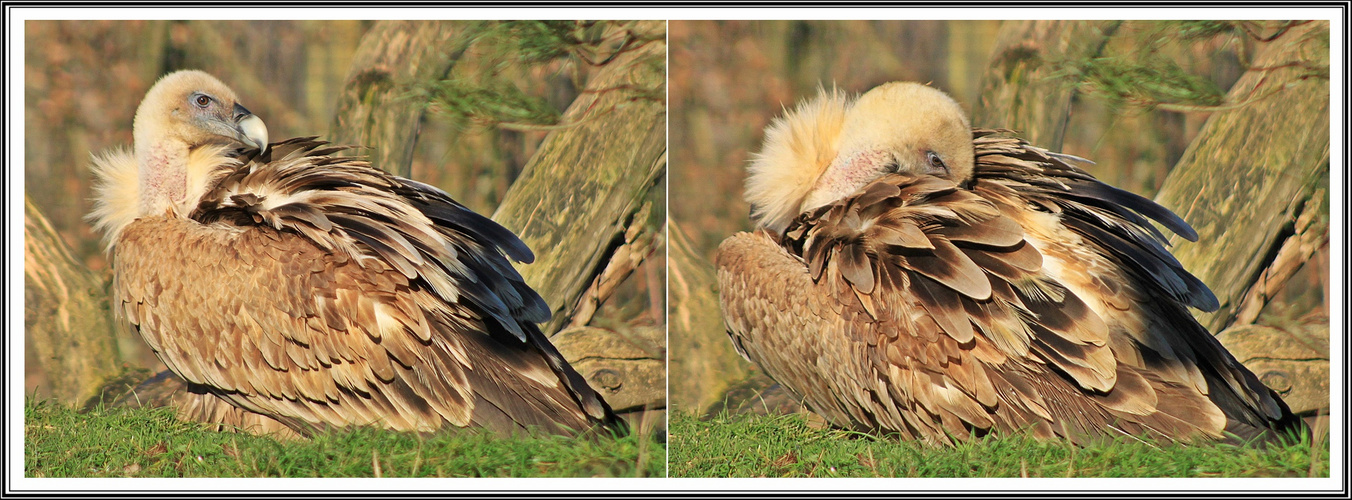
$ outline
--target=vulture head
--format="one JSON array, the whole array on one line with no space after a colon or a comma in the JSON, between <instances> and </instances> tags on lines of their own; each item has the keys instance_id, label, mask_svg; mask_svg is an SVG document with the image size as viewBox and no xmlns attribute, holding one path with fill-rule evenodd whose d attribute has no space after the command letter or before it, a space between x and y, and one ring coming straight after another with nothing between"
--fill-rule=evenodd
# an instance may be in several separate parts
<instances>
[{"instance_id":1,"label":"vulture head","mask_svg":"<svg viewBox=\"0 0 1352 500\"><path fill-rule=\"evenodd\" d=\"M165 75L148 92L138 109L133 122L134 136L138 153L149 152L150 147L162 142L171 141L193 147L214 142L238 142L254 148L265 149L268 135L265 124L237 101L233 91L213 76L198 70L183 70Z\"/></svg>"},{"instance_id":2,"label":"vulture head","mask_svg":"<svg viewBox=\"0 0 1352 500\"><path fill-rule=\"evenodd\" d=\"M891 173L931 174L962 184L971 178L974 162L972 134L968 119L959 104L942 91L917 83L893 82L876 87L856 99L850 99L838 91L820 91L818 96L778 119L768 128L762 150L753 158L745 192L759 226L779 233L800 213L843 198L882 176Z\"/></svg>"},{"instance_id":3,"label":"vulture head","mask_svg":"<svg viewBox=\"0 0 1352 500\"><path fill-rule=\"evenodd\" d=\"M196 200L199 189L204 189L209 171L189 171L189 165L209 166L209 162L190 162L189 156L220 150L212 148L203 151L203 146L229 146L238 143L250 148L267 149L268 137L265 123L238 102L233 91L213 76L195 69L171 73L161 78L149 91L136 112L133 124L134 152L138 167L140 211L142 215L154 215Z\"/></svg>"}]
</instances>

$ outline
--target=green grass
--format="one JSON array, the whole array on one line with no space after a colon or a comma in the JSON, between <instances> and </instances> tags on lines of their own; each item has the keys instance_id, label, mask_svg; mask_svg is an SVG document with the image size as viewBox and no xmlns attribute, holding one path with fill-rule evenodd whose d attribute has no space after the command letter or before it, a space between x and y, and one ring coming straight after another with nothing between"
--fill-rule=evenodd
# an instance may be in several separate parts
<instances>
[{"instance_id":1,"label":"green grass","mask_svg":"<svg viewBox=\"0 0 1352 500\"><path fill-rule=\"evenodd\" d=\"M1284 447L1272 446L1265 450L1221 444L1152 446L1134 441L1122 441L1082 448L1059 442L1040 442L1024 435L980 438L953 448L929 448L918 444L835 429L813 428L805 415L721 415L705 422L687 412L670 412L670 476L675 477L1254 477L1329 477L1328 438L1319 439L1314 447L1308 441Z\"/></svg>"},{"instance_id":2,"label":"green grass","mask_svg":"<svg viewBox=\"0 0 1352 500\"><path fill-rule=\"evenodd\" d=\"M367 428L327 432L308 440L282 441L240 433L223 433L206 429L203 425L177 420L170 409L97 409L83 414L53 402L25 402L25 475L29 477L607 477L664 476L665 446L650 436L592 440L540 435L504 439L482 432L448 432L428 437Z\"/></svg>"}]
</instances>

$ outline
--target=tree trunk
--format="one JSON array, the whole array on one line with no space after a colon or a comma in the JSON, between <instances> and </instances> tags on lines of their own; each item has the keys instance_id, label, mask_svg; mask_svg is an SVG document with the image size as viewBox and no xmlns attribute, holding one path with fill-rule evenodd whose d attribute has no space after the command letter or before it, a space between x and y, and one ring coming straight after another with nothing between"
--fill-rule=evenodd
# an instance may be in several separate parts
<instances>
[{"instance_id":1,"label":"tree trunk","mask_svg":"<svg viewBox=\"0 0 1352 500\"><path fill-rule=\"evenodd\" d=\"M1239 360L1287 400L1293 411L1308 413L1329 408L1329 324L1326 317L1305 325L1274 318L1281 328L1254 325L1261 311L1305 263L1328 265L1311 259L1327 259L1329 213L1328 194L1330 152L1328 56L1330 31L1326 22L1311 22L1294 28L1261 47L1251 68L1230 91L1226 101L1243 105L1211 115L1162 188L1156 201L1174 209L1198 231L1199 242L1178 244L1173 251L1183 265L1211 287L1221 305L1214 313L1195 314ZM1321 293L1327 301L1326 289L1302 293Z\"/></svg>"},{"instance_id":2,"label":"tree trunk","mask_svg":"<svg viewBox=\"0 0 1352 500\"><path fill-rule=\"evenodd\" d=\"M1171 250L1184 266L1209 285L1221 303L1218 312L1198 314L1203 324L1216 333L1233 323L1238 312L1244 307L1244 297L1274 261L1286 240L1304 238L1327 239L1327 201L1312 198L1328 196L1318 187L1329 183L1329 77L1312 74L1311 67L1328 67L1328 23L1312 22L1294 28L1260 48L1251 69L1232 87L1226 102L1244 104L1212 115L1167 179L1155 201L1174 210L1197 230L1200 242L1179 244ZM1307 249L1288 251L1283 261L1304 262L1320 245L1316 242L1299 246ZM1307 212L1316 216L1295 233L1297 219ZM1271 279L1265 279L1264 288L1280 285Z\"/></svg>"},{"instance_id":3,"label":"tree trunk","mask_svg":"<svg viewBox=\"0 0 1352 500\"><path fill-rule=\"evenodd\" d=\"M725 331L718 299L716 271L708 261L700 257L685 233L674 222L669 224L669 336L679 340L680 349L672 350L669 360L670 392L673 406L688 412L700 413L718 401L732 386L758 372L754 366L742 358L735 350Z\"/></svg>"},{"instance_id":4,"label":"tree trunk","mask_svg":"<svg viewBox=\"0 0 1352 500\"><path fill-rule=\"evenodd\" d=\"M617 413L666 408L666 369L664 344L665 333L661 328L641 327L614 330L585 326L566 328L551 339L561 353L595 390L600 393Z\"/></svg>"},{"instance_id":5,"label":"tree trunk","mask_svg":"<svg viewBox=\"0 0 1352 500\"><path fill-rule=\"evenodd\" d=\"M1330 388L1329 337L1328 324L1304 325L1295 328L1281 329L1259 325L1244 325L1230 328L1217 335L1218 340L1243 364L1257 375L1263 383L1278 393L1295 414L1313 414L1321 409L1326 416L1330 407L1329 392Z\"/></svg>"},{"instance_id":6,"label":"tree trunk","mask_svg":"<svg viewBox=\"0 0 1352 500\"><path fill-rule=\"evenodd\" d=\"M652 213L658 221L665 218L659 193L654 191L666 170L665 100L640 97L634 89L665 89L664 42L656 41L612 60L593 77L588 86L563 115L560 128L547 135L536 154L506 194L493 219L519 235L535 251L535 262L519 267L524 278L552 306L553 318L541 328L549 335L571 323L581 296L592 286L622 244L650 237L661 224L635 215ZM638 29L663 30L663 22L641 23Z\"/></svg>"},{"instance_id":7,"label":"tree trunk","mask_svg":"<svg viewBox=\"0 0 1352 500\"><path fill-rule=\"evenodd\" d=\"M1075 94L1075 82L1054 76L1058 69L1057 62L1096 56L1119 26L1121 21L1007 21L1001 27L989 66L984 77L979 99L972 111L972 126L977 127L1011 129L1033 144L1053 150L1061 149L1072 99Z\"/></svg>"},{"instance_id":8,"label":"tree trunk","mask_svg":"<svg viewBox=\"0 0 1352 500\"><path fill-rule=\"evenodd\" d=\"M373 166L406 177L410 176L411 163L420 125L427 107L425 102L407 98L410 83L438 80L446 76L469 45L480 25L474 23L414 21L381 21L371 28L363 37L347 77L347 82L339 99L331 129L332 141L337 144L366 146L372 149L354 152L369 157Z\"/></svg>"},{"instance_id":9,"label":"tree trunk","mask_svg":"<svg viewBox=\"0 0 1352 500\"><path fill-rule=\"evenodd\" d=\"M49 397L69 405L81 404L96 394L103 383L119 374L122 365L117 340L108 315L107 298L103 280L75 260L68 248L45 218L29 200L25 198L24 230L24 252L25 392L43 398Z\"/></svg>"}]
</instances>

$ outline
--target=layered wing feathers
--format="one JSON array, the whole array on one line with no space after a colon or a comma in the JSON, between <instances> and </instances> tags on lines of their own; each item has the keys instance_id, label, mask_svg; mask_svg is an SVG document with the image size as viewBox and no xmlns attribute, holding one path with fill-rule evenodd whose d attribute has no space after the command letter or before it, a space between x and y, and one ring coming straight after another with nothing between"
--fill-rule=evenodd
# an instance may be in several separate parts
<instances>
[{"instance_id":1,"label":"layered wing feathers","mask_svg":"<svg viewBox=\"0 0 1352 500\"><path fill-rule=\"evenodd\" d=\"M1205 311L1215 311L1219 306L1217 299L1206 285L1186 271L1166 249L1167 239L1147 219L1153 220L1190 241L1196 241L1197 235L1191 227L1174 213L1148 199L1103 183L1074 164L1088 161L1067 155L1052 153L1012 137L1001 135L1002 130L974 130L977 169L976 176L990 183L999 183L1014 189L1022 199L1052 213L1062 214L1061 223L1085 237L1092 239L1117 258L1128 262L1122 269L1135 275L1142 284L1157 288L1174 300Z\"/></svg>"}]
</instances>

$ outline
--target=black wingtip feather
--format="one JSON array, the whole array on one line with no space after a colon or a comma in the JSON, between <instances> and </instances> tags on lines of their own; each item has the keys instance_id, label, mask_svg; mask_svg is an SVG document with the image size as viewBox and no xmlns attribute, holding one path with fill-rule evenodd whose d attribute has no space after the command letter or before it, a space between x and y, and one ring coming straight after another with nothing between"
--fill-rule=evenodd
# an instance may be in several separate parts
<instances>
[{"instance_id":1,"label":"black wingtip feather","mask_svg":"<svg viewBox=\"0 0 1352 500\"><path fill-rule=\"evenodd\" d=\"M1170 255L1166 253L1167 259L1159 258L1157 253L1148 251L1145 247L1155 243L1132 238L1107 230L1090 221L1076 218L1068 218L1064 220L1068 226L1083 234L1132 263L1131 268L1145 273L1149 281L1156 284L1174 299L1200 310L1209 312L1219 309L1218 300L1214 294L1204 283L1187 271Z\"/></svg>"},{"instance_id":2,"label":"black wingtip feather","mask_svg":"<svg viewBox=\"0 0 1352 500\"><path fill-rule=\"evenodd\" d=\"M1188 241L1194 242L1198 241L1198 234L1186 221L1170 210L1149 199L1128 191L1099 182L1099 185L1111 191L1118 196L1119 203L1154 220Z\"/></svg>"},{"instance_id":3,"label":"black wingtip feather","mask_svg":"<svg viewBox=\"0 0 1352 500\"><path fill-rule=\"evenodd\" d=\"M514 261L528 264L534 262L534 255L531 249L513 232L489 218L474 212L452 199L444 191L424 183L404 178L397 178L402 193L411 200L420 211L440 224L461 228L481 241L485 246L497 248Z\"/></svg>"},{"instance_id":4,"label":"black wingtip feather","mask_svg":"<svg viewBox=\"0 0 1352 500\"><path fill-rule=\"evenodd\" d=\"M1194 276L1189 273L1185 273L1184 277L1189 281L1189 287L1190 291L1188 305L1204 312L1213 312L1219 309L1219 303L1218 299L1210 289L1202 282Z\"/></svg>"}]
</instances>

